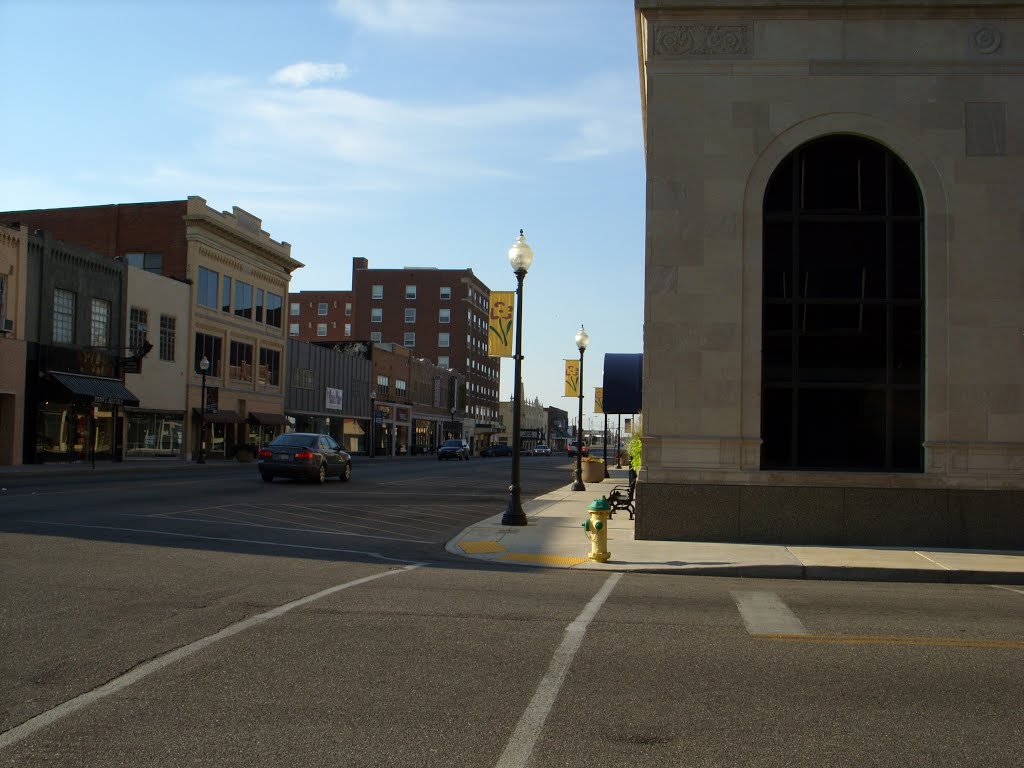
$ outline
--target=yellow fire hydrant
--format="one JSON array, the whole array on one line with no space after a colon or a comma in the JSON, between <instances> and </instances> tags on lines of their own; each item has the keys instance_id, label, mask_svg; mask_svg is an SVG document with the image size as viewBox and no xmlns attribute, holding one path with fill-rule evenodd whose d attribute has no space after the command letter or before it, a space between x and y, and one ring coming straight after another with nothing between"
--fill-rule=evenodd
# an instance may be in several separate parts
<instances>
[{"instance_id":1,"label":"yellow fire hydrant","mask_svg":"<svg viewBox=\"0 0 1024 768\"><path fill-rule=\"evenodd\" d=\"M589 504L589 519L581 524L591 541L591 550L588 556L591 560L604 563L610 559L610 553L607 549L607 523L610 505L606 497L603 496Z\"/></svg>"}]
</instances>

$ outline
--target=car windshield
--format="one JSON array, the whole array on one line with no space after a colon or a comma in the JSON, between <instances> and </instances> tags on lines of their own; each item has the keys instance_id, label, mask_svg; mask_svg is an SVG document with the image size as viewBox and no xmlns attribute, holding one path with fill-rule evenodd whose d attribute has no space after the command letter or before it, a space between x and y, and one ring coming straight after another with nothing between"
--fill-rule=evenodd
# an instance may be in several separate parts
<instances>
[{"instance_id":1,"label":"car windshield","mask_svg":"<svg viewBox=\"0 0 1024 768\"><path fill-rule=\"evenodd\" d=\"M270 443L270 447L312 447L317 444L318 436L314 435L291 433L293 434L284 434L277 437Z\"/></svg>"},{"instance_id":2,"label":"car windshield","mask_svg":"<svg viewBox=\"0 0 1024 768\"><path fill-rule=\"evenodd\" d=\"M442 447L452 447L459 448L463 446L460 440L446 440Z\"/></svg>"}]
</instances>

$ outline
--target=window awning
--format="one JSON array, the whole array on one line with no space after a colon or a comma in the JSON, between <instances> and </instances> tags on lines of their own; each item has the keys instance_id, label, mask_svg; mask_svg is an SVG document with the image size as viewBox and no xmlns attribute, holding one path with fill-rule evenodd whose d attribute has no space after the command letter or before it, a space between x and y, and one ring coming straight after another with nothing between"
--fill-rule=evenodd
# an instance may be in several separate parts
<instances>
[{"instance_id":1,"label":"window awning","mask_svg":"<svg viewBox=\"0 0 1024 768\"><path fill-rule=\"evenodd\" d=\"M264 426L283 426L289 423L286 417L283 414L255 412L249 412L249 420Z\"/></svg>"},{"instance_id":2,"label":"window awning","mask_svg":"<svg viewBox=\"0 0 1024 768\"><path fill-rule=\"evenodd\" d=\"M245 421L237 411L218 410L217 412L203 414L200 408L193 408L193 414L197 417L202 417L205 422L210 423L242 423Z\"/></svg>"},{"instance_id":3,"label":"window awning","mask_svg":"<svg viewBox=\"0 0 1024 768\"><path fill-rule=\"evenodd\" d=\"M73 398L89 400L95 404L139 406L139 399L126 388L120 380L101 377L96 377L78 374L50 372L50 377L68 391Z\"/></svg>"}]
</instances>

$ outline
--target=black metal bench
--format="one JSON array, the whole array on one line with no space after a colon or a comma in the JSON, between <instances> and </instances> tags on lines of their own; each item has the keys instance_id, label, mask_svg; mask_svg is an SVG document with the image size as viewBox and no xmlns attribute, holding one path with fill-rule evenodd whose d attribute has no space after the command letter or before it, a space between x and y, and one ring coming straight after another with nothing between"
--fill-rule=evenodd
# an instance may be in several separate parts
<instances>
[{"instance_id":1,"label":"black metal bench","mask_svg":"<svg viewBox=\"0 0 1024 768\"><path fill-rule=\"evenodd\" d=\"M629 512L629 519L634 519L634 495L637 473L631 468L629 471L629 481L628 485L622 485L613 487L607 498L610 504L609 517L610 519L616 511L625 510Z\"/></svg>"}]
</instances>

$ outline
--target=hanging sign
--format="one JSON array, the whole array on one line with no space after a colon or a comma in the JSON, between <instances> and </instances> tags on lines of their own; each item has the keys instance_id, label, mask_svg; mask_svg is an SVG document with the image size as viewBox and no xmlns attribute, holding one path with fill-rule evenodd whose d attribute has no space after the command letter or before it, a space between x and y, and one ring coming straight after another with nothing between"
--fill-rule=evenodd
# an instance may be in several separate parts
<instances>
[{"instance_id":1,"label":"hanging sign","mask_svg":"<svg viewBox=\"0 0 1024 768\"><path fill-rule=\"evenodd\" d=\"M603 405L603 387L595 387L595 396L594 413L600 414L604 414Z\"/></svg>"},{"instance_id":2,"label":"hanging sign","mask_svg":"<svg viewBox=\"0 0 1024 768\"><path fill-rule=\"evenodd\" d=\"M488 337L488 355L494 357L512 357L513 324L515 301L515 292L491 292Z\"/></svg>"},{"instance_id":3,"label":"hanging sign","mask_svg":"<svg viewBox=\"0 0 1024 768\"><path fill-rule=\"evenodd\" d=\"M580 361L577 359L565 359L565 397L578 397L580 393L579 389L580 383Z\"/></svg>"}]
</instances>

